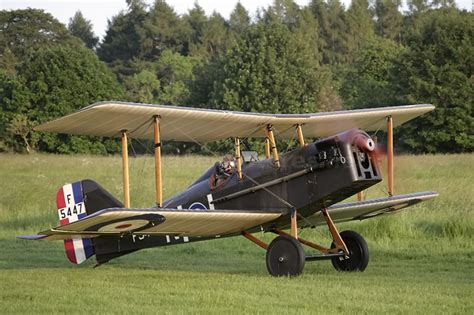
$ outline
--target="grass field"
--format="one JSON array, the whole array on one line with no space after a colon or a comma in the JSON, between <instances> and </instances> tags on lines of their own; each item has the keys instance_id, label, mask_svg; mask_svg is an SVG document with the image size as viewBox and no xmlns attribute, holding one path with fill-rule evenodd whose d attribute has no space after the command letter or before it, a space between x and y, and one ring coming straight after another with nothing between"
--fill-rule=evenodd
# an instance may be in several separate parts
<instances>
[{"instance_id":1,"label":"grass field","mask_svg":"<svg viewBox=\"0 0 474 315\"><path fill-rule=\"evenodd\" d=\"M441 194L436 200L412 207L397 215L338 225L340 230L353 229L366 237L370 251L370 263L364 273L341 273L334 270L329 261L307 262L303 275L296 278L272 278L267 274L263 250L242 238L235 238L145 250L118 259L93 270L93 259L77 267L67 262L61 242L15 240L15 235L32 234L58 224L54 193L65 183L85 178L93 178L115 195L121 197L121 160L117 157L62 156L44 155L0 155L0 313L266 313L461 313L474 314L474 211L474 155L401 156L396 158L396 193L433 190ZM182 189L214 162L214 157L164 157L164 192L167 197ZM149 157L131 158L131 206L151 206L154 197L153 160ZM300 231L301 236L326 245L331 241L325 228ZM371 188L367 193L369 198L385 195L384 183ZM272 235L262 235L264 240L271 240Z\"/></svg>"}]
</instances>

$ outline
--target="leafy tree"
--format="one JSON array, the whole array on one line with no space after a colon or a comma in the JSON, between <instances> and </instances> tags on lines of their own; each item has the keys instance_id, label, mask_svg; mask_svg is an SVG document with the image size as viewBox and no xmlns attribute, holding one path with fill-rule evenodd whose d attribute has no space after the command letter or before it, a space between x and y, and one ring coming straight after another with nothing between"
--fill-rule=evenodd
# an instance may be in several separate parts
<instances>
[{"instance_id":1,"label":"leafy tree","mask_svg":"<svg viewBox=\"0 0 474 315\"><path fill-rule=\"evenodd\" d=\"M403 47L390 40L378 38L374 38L365 43L357 53L355 60L345 76L341 89L341 94L347 107L352 108L374 107L395 105L397 102L397 94L394 85L394 75L396 64L400 57L403 51Z\"/></svg>"},{"instance_id":2,"label":"leafy tree","mask_svg":"<svg viewBox=\"0 0 474 315\"><path fill-rule=\"evenodd\" d=\"M19 140L14 132L13 135L11 125L13 120L18 116L24 116L31 107L30 97L31 97L30 93L25 86L25 80L20 76L12 74L8 74L1 70L0 71L0 147L0 151L8 151L12 150L19 151L23 151L24 146L20 138Z\"/></svg>"},{"instance_id":3,"label":"leafy tree","mask_svg":"<svg viewBox=\"0 0 474 315\"><path fill-rule=\"evenodd\" d=\"M374 35L374 26L372 13L369 7L368 0L352 0L349 8L347 12L346 17L348 29L349 39L347 43L348 49L350 53L351 53L358 49L368 40ZM349 60L353 59L351 55Z\"/></svg>"},{"instance_id":4,"label":"leafy tree","mask_svg":"<svg viewBox=\"0 0 474 315\"><path fill-rule=\"evenodd\" d=\"M320 27L316 19L309 8L305 8L299 12L298 18L296 23L292 31L295 37L295 40L301 48L304 51L309 54L308 58L311 58L321 62L323 58L323 54L320 48L323 40L320 37Z\"/></svg>"},{"instance_id":5,"label":"leafy tree","mask_svg":"<svg viewBox=\"0 0 474 315\"><path fill-rule=\"evenodd\" d=\"M59 46L36 51L19 69L20 77L14 77L0 76L0 93L2 97L2 125L10 126L8 131L23 138L27 134L27 139L33 139L41 151L68 153L72 152L95 153L104 153L116 150L113 145L107 147L102 140L91 140L86 137L81 137L81 146L75 146L79 138L73 136L37 133L29 128L33 126L70 113L96 101L112 99L120 99L123 95L113 75L104 64L99 61L93 52L86 48L80 47L75 49ZM27 119L27 124L22 124L24 115ZM25 129L29 129L28 134Z\"/></svg>"},{"instance_id":6,"label":"leafy tree","mask_svg":"<svg viewBox=\"0 0 474 315\"><path fill-rule=\"evenodd\" d=\"M200 51L200 53L193 52L192 55L195 56L202 56L206 60L210 59L214 59L225 54L228 44L228 33L225 19L219 14L214 12L211 16L208 21L203 28L203 32L201 40L200 49L195 49Z\"/></svg>"},{"instance_id":7,"label":"leafy tree","mask_svg":"<svg viewBox=\"0 0 474 315\"><path fill-rule=\"evenodd\" d=\"M222 83L225 78L224 70L225 60L225 56L218 59L202 62L197 62L193 68L194 80L191 81L190 88L190 96L188 100L185 104L198 107L210 108L214 107L213 100L219 99L221 93Z\"/></svg>"},{"instance_id":8,"label":"leafy tree","mask_svg":"<svg viewBox=\"0 0 474 315\"><path fill-rule=\"evenodd\" d=\"M320 85L317 60L315 60L310 53L299 48L305 47L298 44L286 25L275 21L271 21L267 23L261 22L250 28L245 38L228 54L224 68L224 81L215 88L213 103L215 107L237 110L280 113L285 112L307 112L316 110L316 100Z\"/></svg>"},{"instance_id":9,"label":"leafy tree","mask_svg":"<svg viewBox=\"0 0 474 315\"><path fill-rule=\"evenodd\" d=\"M400 44L401 38L401 29L403 21L403 17L399 10L401 4L401 0L376 0L375 3L376 27L376 31L379 36L390 39L396 41Z\"/></svg>"},{"instance_id":10,"label":"leafy tree","mask_svg":"<svg viewBox=\"0 0 474 315\"><path fill-rule=\"evenodd\" d=\"M144 24L147 17L146 6L143 0L128 0L128 10L125 12L121 12L112 18L108 23L108 27L104 39L97 52L101 60L111 63L118 60L121 61L126 61L138 57L142 57L143 52L141 48L141 39L144 38Z\"/></svg>"},{"instance_id":11,"label":"leafy tree","mask_svg":"<svg viewBox=\"0 0 474 315\"><path fill-rule=\"evenodd\" d=\"M73 17L69 19L68 29L71 34L76 37L82 40L89 49L94 49L98 43L99 38L94 35L92 28L92 22L84 18L81 11L77 11Z\"/></svg>"},{"instance_id":12,"label":"leafy tree","mask_svg":"<svg viewBox=\"0 0 474 315\"><path fill-rule=\"evenodd\" d=\"M20 115L15 115L13 119L11 120L7 129L11 136L15 137L18 136L23 142L25 146L26 151L29 153L31 152L31 148L28 137L30 133L30 128L28 120L28 119L29 118L24 115L18 114Z\"/></svg>"},{"instance_id":13,"label":"leafy tree","mask_svg":"<svg viewBox=\"0 0 474 315\"><path fill-rule=\"evenodd\" d=\"M274 0L273 5L269 7L265 13L267 17L278 21L287 25L290 30L297 25L299 19L300 9L298 5L292 0Z\"/></svg>"},{"instance_id":14,"label":"leafy tree","mask_svg":"<svg viewBox=\"0 0 474 315\"><path fill-rule=\"evenodd\" d=\"M140 39L141 58L149 60L157 60L164 50L172 50L176 52L185 52L185 36L182 22L172 8L163 0L156 0L150 10L147 17L144 22L143 29L144 27L143 35Z\"/></svg>"},{"instance_id":15,"label":"leafy tree","mask_svg":"<svg viewBox=\"0 0 474 315\"><path fill-rule=\"evenodd\" d=\"M229 26L231 33L238 36L242 36L247 30L250 25L250 17L248 12L243 5L239 2L238 1L233 11L231 12L229 22Z\"/></svg>"},{"instance_id":16,"label":"leafy tree","mask_svg":"<svg viewBox=\"0 0 474 315\"><path fill-rule=\"evenodd\" d=\"M147 103L152 103L158 96L160 89L160 82L157 78L155 73L151 71L147 70L142 70L142 71L128 78L126 82L127 92L128 97L130 101L136 102Z\"/></svg>"},{"instance_id":17,"label":"leafy tree","mask_svg":"<svg viewBox=\"0 0 474 315\"><path fill-rule=\"evenodd\" d=\"M454 8L456 7L455 0L433 0L432 3L433 6L437 8Z\"/></svg>"},{"instance_id":18,"label":"leafy tree","mask_svg":"<svg viewBox=\"0 0 474 315\"><path fill-rule=\"evenodd\" d=\"M422 13L434 8L455 8L455 1L453 0L407 0L407 3L410 13L415 14Z\"/></svg>"},{"instance_id":19,"label":"leafy tree","mask_svg":"<svg viewBox=\"0 0 474 315\"><path fill-rule=\"evenodd\" d=\"M474 145L473 123L474 83L473 79L474 55L474 21L471 13L454 9L432 10L420 15L418 22L406 35L406 52L401 55L397 75L397 81L398 93L403 96L402 101L409 103L433 103L436 107L435 111L421 117L406 125L402 126L401 139L405 147L415 152L460 152L465 151L472 152Z\"/></svg>"},{"instance_id":20,"label":"leafy tree","mask_svg":"<svg viewBox=\"0 0 474 315\"><path fill-rule=\"evenodd\" d=\"M66 45L74 47L79 46L79 41L70 35L66 27L50 15L42 10L32 9L24 10L0 11L0 64L11 73L13 69L27 59L29 54L39 49L50 47L54 45Z\"/></svg>"},{"instance_id":21,"label":"leafy tree","mask_svg":"<svg viewBox=\"0 0 474 315\"><path fill-rule=\"evenodd\" d=\"M329 0L325 2L322 0L314 0L310 3L309 7L313 13L318 23L320 31L320 39L319 46L322 53L322 62L325 64L339 64L346 63L348 52L348 27L345 20L345 12L343 6L339 0Z\"/></svg>"},{"instance_id":22,"label":"leafy tree","mask_svg":"<svg viewBox=\"0 0 474 315\"><path fill-rule=\"evenodd\" d=\"M13 53L9 48L5 48L2 55L0 57L0 69L3 69L7 75L15 75L17 72L16 68L21 64L21 62Z\"/></svg>"},{"instance_id":23,"label":"leafy tree","mask_svg":"<svg viewBox=\"0 0 474 315\"><path fill-rule=\"evenodd\" d=\"M193 68L197 61L193 57L183 56L168 50L163 52L161 57L157 64L158 77L161 83L161 87L158 99L159 102L167 104L178 105L187 103L191 93L190 89L191 83L194 79Z\"/></svg>"},{"instance_id":24,"label":"leafy tree","mask_svg":"<svg viewBox=\"0 0 474 315\"><path fill-rule=\"evenodd\" d=\"M186 26L187 42L187 53L190 55L199 55L199 47L202 43L202 39L204 31L205 26L207 23L208 19L203 8L199 6L197 2L195 2L194 7L190 10L189 10L188 14L183 17L184 22Z\"/></svg>"}]
</instances>

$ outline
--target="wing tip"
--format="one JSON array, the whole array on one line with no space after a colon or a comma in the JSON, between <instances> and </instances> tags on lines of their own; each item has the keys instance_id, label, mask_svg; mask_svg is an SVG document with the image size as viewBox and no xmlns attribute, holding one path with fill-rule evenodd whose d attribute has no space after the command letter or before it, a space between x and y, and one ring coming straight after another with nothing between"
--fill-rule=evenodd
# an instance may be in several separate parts
<instances>
[{"instance_id":1,"label":"wing tip","mask_svg":"<svg viewBox=\"0 0 474 315\"><path fill-rule=\"evenodd\" d=\"M46 235L38 234L34 234L32 235L23 235L17 236L15 237L19 239L32 240L39 240L44 238L48 236Z\"/></svg>"}]
</instances>

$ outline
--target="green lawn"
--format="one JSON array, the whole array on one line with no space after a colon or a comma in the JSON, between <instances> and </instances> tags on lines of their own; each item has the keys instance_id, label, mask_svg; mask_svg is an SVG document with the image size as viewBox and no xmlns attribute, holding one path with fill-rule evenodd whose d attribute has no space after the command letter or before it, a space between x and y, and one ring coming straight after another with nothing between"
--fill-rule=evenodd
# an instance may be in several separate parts
<instances>
[{"instance_id":1,"label":"green lawn","mask_svg":"<svg viewBox=\"0 0 474 315\"><path fill-rule=\"evenodd\" d=\"M145 250L118 259L93 270L93 259L79 266L70 264L66 259L61 242L15 240L16 235L31 234L57 224L57 213L55 209L55 192L65 183L85 178L92 178L121 199L121 161L119 157L62 156L46 155L0 155L0 313L211 313L382 313L474 313L474 216L473 212L474 196L474 155L401 156L396 158L396 193L433 190L441 194L436 200L412 207L393 216L337 225L340 230L352 229L362 234L369 244L371 262L364 273L341 273L334 270L329 261L307 262L303 275L296 278L272 278L267 274L264 251L243 238L235 238ZM164 157L164 196L169 196L182 189L214 162L215 158L203 157ZM154 196L153 161L149 156L130 160L132 206L151 206ZM300 231L302 237L327 245L331 241L325 228ZM367 191L368 198L385 195L385 182ZM271 241L272 235L260 235L265 241Z\"/></svg>"}]
</instances>

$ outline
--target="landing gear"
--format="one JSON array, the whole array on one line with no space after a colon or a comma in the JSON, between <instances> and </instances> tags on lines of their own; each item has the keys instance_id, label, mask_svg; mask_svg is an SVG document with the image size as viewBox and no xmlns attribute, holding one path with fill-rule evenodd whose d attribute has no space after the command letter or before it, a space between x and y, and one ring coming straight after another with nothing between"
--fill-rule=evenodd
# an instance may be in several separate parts
<instances>
[{"instance_id":1,"label":"landing gear","mask_svg":"<svg viewBox=\"0 0 474 315\"><path fill-rule=\"evenodd\" d=\"M327 223L330 232L333 238L333 242L331 248L327 248L297 236L296 211L292 214L291 221L291 234L275 228L271 231L279 235L268 245L255 237L246 231L241 232L242 235L257 245L266 250L266 264L268 272L273 276L297 276L302 273L304 267L305 261L326 260L331 260L335 269L339 271L364 271L368 264L369 257L367 244L363 237L354 231L345 231L339 233L326 209L321 209L322 213ZM318 250L321 254L306 256L302 248L302 244L311 248Z\"/></svg>"},{"instance_id":2,"label":"landing gear","mask_svg":"<svg viewBox=\"0 0 474 315\"><path fill-rule=\"evenodd\" d=\"M267 248L266 259L266 264L268 272L273 276L296 276L302 273L305 262L305 255L302 247L299 241L292 237L287 235L280 235L273 240Z\"/></svg>"},{"instance_id":3,"label":"landing gear","mask_svg":"<svg viewBox=\"0 0 474 315\"><path fill-rule=\"evenodd\" d=\"M345 256L337 257L331 259L333 265L336 270L341 271L364 271L368 264L369 258L368 247L366 242L363 237L359 234L353 231L348 230L340 233L340 235L346 246L350 255ZM335 248L334 242L331 246L331 248Z\"/></svg>"}]
</instances>

